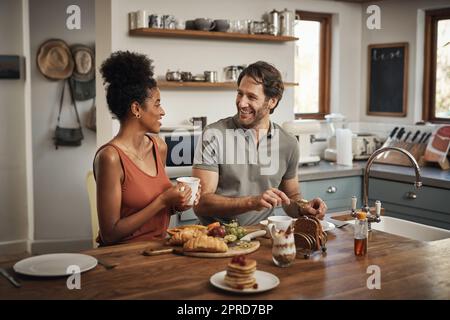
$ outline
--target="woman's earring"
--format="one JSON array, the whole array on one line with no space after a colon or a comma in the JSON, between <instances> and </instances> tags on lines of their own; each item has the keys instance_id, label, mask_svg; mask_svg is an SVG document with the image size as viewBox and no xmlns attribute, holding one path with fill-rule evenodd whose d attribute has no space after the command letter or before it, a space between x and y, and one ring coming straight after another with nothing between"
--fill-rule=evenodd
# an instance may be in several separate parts
<instances>
[{"instance_id":1,"label":"woman's earring","mask_svg":"<svg viewBox=\"0 0 450 320\"><path fill-rule=\"evenodd\" d=\"M139 114L134 115L137 117L135 118L139 118L138 119L142 116Z\"/></svg>"}]
</instances>

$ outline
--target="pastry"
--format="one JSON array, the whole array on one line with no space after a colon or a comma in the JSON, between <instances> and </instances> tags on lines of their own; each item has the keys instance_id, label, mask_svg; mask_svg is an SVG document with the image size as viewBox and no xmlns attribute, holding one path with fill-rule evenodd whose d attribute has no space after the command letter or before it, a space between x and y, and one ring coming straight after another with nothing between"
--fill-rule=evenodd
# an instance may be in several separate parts
<instances>
[{"instance_id":1,"label":"pastry","mask_svg":"<svg viewBox=\"0 0 450 320\"><path fill-rule=\"evenodd\" d=\"M171 235L173 235L184 230L191 229L198 230L204 232L206 232L207 228L206 226L200 225L183 225L185 226L180 226L172 228L167 229L167 233Z\"/></svg>"},{"instance_id":2,"label":"pastry","mask_svg":"<svg viewBox=\"0 0 450 320\"><path fill-rule=\"evenodd\" d=\"M201 237L199 236L205 235L204 232L198 229L193 229L187 228L175 233L174 233L168 242L171 245L182 245L188 241L194 238Z\"/></svg>"},{"instance_id":3,"label":"pastry","mask_svg":"<svg viewBox=\"0 0 450 320\"><path fill-rule=\"evenodd\" d=\"M228 248L227 244L222 240L224 239L208 236L203 234L203 235L194 238L184 243L183 250L191 252L211 252L218 253L227 252Z\"/></svg>"}]
</instances>

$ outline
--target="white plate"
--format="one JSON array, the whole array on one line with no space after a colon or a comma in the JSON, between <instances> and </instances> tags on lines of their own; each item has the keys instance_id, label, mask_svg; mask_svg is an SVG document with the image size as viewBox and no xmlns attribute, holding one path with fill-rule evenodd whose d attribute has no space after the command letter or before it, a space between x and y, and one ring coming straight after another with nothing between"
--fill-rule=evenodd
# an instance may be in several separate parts
<instances>
[{"instance_id":1,"label":"white plate","mask_svg":"<svg viewBox=\"0 0 450 320\"><path fill-rule=\"evenodd\" d=\"M335 229L335 225L332 223L325 220L322 220L320 221L322 226L323 231L331 231L331 230Z\"/></svg>"},{"instance_id":2,"label":"white plate","mask_svg":"<svg viewBox=\"0 0 450 320\"><path fill-rule=\"evenodd\" d=\"M82 254L61 253L59 254L49 254L36 256L24 259L16 263L13 268L15 272L26 275L33 276L51 277L54 276L65 276L69 275L67 272L67 268L72 265L78 266L80 268L80 272L84 272L93 269L97 264L97 258Z\"/></svg>"},{"instance_id":3,"label":"white plate","mask_svg":"<svg viewBox=\"0 0 450 320\"><path fill-rule=\"evenodd\" d=\"M335 229L335 225L332 223L324 220L320 220L322 227L323 231L330 231L334 229ZM268 220L264 220L260 221L260 224L264 226L265 227L267 227L268 223ZM295 218L294 220L296 220Z\"/></svg>"},{"instance_id":4,"label":"white plate","mask_svg":"<svg viewBox=\"0 0 450 320\"><path fill-rule=\"evenodd\" d=\"M246 294L251 293L257 293L267 291L272 289L278 286L280 282L279 278L272 274L267 272L256 270L254 276L258 285L258 289L248 288L241 290L232 288L226 285L224 279L226 271L222 271L215 274L211 276L210 281L212 285L216 287L227 291Z\"/></svg>"}]
</instances>

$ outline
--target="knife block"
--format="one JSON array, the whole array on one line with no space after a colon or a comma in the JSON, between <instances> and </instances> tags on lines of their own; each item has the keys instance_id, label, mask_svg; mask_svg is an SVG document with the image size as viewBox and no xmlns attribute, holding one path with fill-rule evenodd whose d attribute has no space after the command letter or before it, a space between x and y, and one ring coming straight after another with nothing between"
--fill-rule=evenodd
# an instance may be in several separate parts
<instances>
[{"instance_id":1,"label":"knife block","mask_svg":"<svg viewBox=\"0 0 450 320\"><path fill-rule=\"evenodd\" d=\"M411 162L405 155L395 151L388 151L381 154L373 161L376 163L382 163L392 165L397 165L411 167ZM417 160L420 166L419 161L424 154L426 148L426 144L416 143L411 143L399 141L389 142L382 146L385 147L396 147L404 149L409 152L410 152L412 156Z\"/></svg>"}]
</instances>

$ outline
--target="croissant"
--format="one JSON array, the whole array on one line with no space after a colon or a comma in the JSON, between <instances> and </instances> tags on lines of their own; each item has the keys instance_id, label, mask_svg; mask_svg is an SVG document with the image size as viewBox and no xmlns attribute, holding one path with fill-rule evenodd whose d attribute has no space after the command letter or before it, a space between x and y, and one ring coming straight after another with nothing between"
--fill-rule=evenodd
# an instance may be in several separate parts
<instances>
[{"instance_id":1,"label":"croissant","mask_svg":"<svg viewBox=\"0 0 450 320\"><path fill-rule=\"evenodd\" d=\"M201 231L197 229L191 229L187 228L187 229L182 230L179 232L173 234L169 241L169 244L174 245L182 245L188 241L199 236L204 235L204 232Z\"/></svg>"},{"instance_id":2,"label":"croissant","mask_svg":"<svg viewBox=\"0 0 450 320\"><path fill-rule=\"evenodd\" d=\"M205 235L192 239L186 242L183 247L184 251L199 252L212 252L219 253L228 251L228 247L224 241L218 238Z\"/></svg>"}]
</instances>

